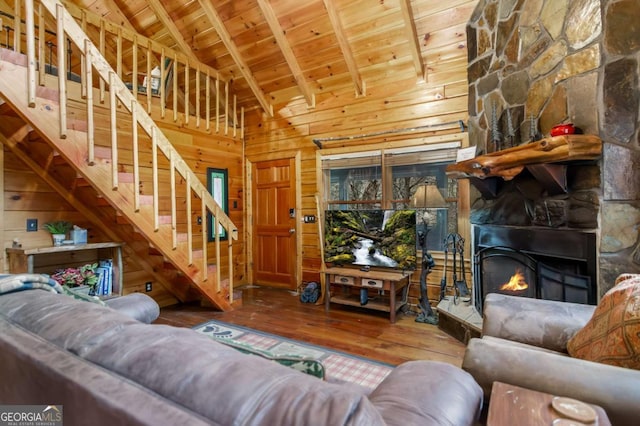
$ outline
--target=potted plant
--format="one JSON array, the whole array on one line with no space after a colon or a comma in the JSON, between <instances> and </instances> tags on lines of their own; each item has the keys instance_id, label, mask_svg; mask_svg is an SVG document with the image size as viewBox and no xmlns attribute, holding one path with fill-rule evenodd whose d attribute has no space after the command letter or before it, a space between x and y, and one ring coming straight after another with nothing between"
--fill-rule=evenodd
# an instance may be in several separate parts
<instances>
[{"instance_id":1,"label":"potted plant","mask_svg":"<svg viewBox=\"0 0 640 426\"><path fill-rule=\"evenodd\" d=\"M51 276L51 278L60 284L71 288L75 287L88 286L88 295L95 295L95 291L99 280L99 277L96 272L96 268L98 267L98 262L91 264L87 264L80 267L73 267L56 270Z\"/></svg>"},{"instance_id":2,"label":"potted plant","mask_svg":"<svg viewBox=\"0 0 640 426\"><path fill-rule=\"evenodd\" d=\"M55 221L46 223L43 225L45 229L51 233L53 238L54 246L60 246L65 239L68 231L72 228L72 225L69 221Z\"/></svg>"}]
</instances>

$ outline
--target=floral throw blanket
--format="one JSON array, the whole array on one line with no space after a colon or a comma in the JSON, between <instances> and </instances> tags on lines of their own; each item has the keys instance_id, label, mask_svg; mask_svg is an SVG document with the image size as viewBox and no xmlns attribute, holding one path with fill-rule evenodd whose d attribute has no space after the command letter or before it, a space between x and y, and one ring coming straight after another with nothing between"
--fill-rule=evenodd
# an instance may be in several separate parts
<instances>
[{"instance_id":1,"label":"floral throw blanket","mask_svg":"<svg viewBox=\"0 0 640 426\"><path fill-rule=\"evenodd\" d=\"M56 293L63 293L62 286L48 276L41 274L13 274L9 275L0 275L0 294L4 294L19 291L33 289L40 289Z\"/></svg>"}]
</instances>

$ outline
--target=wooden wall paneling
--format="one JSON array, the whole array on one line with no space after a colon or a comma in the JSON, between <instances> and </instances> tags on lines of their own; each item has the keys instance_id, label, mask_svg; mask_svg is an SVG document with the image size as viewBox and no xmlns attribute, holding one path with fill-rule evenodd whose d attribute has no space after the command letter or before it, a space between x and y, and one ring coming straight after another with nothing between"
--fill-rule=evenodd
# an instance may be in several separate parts
<instances>
[{"instance_id":1,"label":"wooden wall paneling","mask_svg":"<svg viewBox=\"0 0 640 426\"><path fill-rule=\"evenodd\" d=\"M321 172L317 154L326 150L319 150L313 142L314 138L357 135L386 130L418 127L423 125L455 122L447 129L442 129L442 133L460 132L457 120L467 120L467 82L457 80L437 85L417 83L415 73L400 87L368 87L368 97L355 99L352 91L341 89L329 96L320 93L317 98L315 110L309 110L301 101L274 103L276 116L270 119L255 111L247 114L247 129L245 141L247 156L256 156L299 148L302 156L302 214L316 214L315 193L323 193ZM321 263L317 226L302 224L302 276L304 280L318 280ZM379 137L378 142L390 146L420 145L435 140L450 140L452 135L431 136L438 133L438 127L407 135L387 135ZM438 301L443 259L439 263L428 278L428 294L432 301ZM331 147L352 146L354 151L372 149L370 142L346 141L326 144ZM417 304L419 275L419 269L412 276L411 300ZM468 233L468 214L461 210L462 221L459 225L461 232ZM464 196L465 190L461 187L459 195ZM448 53L448 49L442 48L441 52ZM462 202L460 208L465 208Z\"/></svg>"}]
</instances>

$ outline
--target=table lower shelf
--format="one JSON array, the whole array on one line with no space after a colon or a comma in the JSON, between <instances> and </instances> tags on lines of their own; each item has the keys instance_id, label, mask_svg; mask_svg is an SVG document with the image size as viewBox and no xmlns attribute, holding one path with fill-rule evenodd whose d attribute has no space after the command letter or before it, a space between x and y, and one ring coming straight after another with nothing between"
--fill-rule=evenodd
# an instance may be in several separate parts
<instances>
[{"instance_id":1,"label":"table lower shelf","mask_svg":"<svg viewBox=\"0 0 640 426\"><path fill-rule=\"evenodd\" d=\"M330 297L330 302L333 303L352 306L360 307L382 311L387 312L391 311L390 305L388 301L378 301L369 299L367 303L363 305L360 301L359 297L355 295L335 295ZM400 308L406 304L406 302L399 301L396 305L396 310L400 309Z\"/></svg>"}]
</instances>

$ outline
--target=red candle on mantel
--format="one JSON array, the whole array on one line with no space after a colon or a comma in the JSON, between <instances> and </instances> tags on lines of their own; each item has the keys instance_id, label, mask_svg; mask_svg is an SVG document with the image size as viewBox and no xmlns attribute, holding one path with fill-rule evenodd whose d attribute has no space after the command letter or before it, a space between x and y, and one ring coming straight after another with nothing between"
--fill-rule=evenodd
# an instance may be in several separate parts
<instances>
[{"instance_id":1,"label":"red candle on mantel","mask_svg":"<svg viewBox=\"0 0 640 426\"><path fill-rule=\"evenodd\" d=\"M551 129L550 134L552 136L557 136L571 134L575 134L576 130L575 126L571 123L563 123L565 124L560 124L555 126Z\"/></svg>"}]
</instances>

